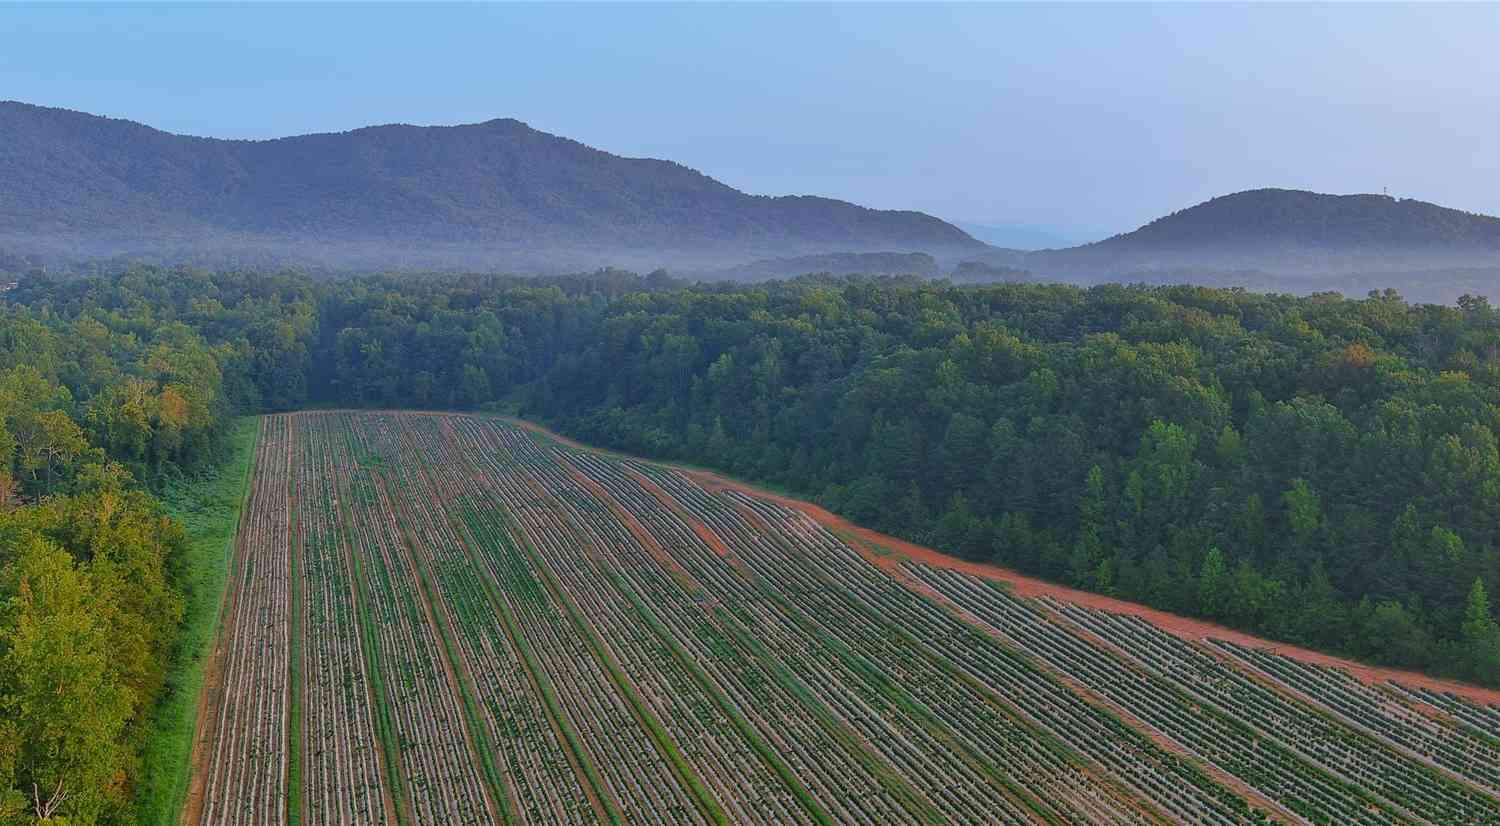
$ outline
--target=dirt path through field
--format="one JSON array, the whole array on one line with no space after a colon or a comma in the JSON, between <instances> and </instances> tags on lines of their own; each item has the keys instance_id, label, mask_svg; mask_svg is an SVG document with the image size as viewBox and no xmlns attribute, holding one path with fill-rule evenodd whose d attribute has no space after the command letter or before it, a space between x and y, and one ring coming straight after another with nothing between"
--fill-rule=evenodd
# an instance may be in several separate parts
<instances>
[{"instance_id":1,"label":"dirt path through field","mask_svg":"<svg viewBox=\"0 0 1500 826\"><path fill-rule=\"evenodd\" d=\"M864 541L852 545L873 562L887 569L892 561L873 552L871 545L925 565L955 570L1008 584L1016 595L1026 597L1045 596L1109 612L1140 617L1177 636L1192 640L1212 638L1260 648L1310 664L1342 668L1367 685L1391 680L1404 685L1460 695L1473 701L1500 706L1500 691L1429 676L1420 673L1370 665L1292 645L1267 640L1209 622L1175 615L1126 601L1047 582L993 564L970 562L859 526L816 505L776 493L703 469L651 462L683 472L709 490L731 489L796 509L835 532L850 534ZM623 454L588 446L523 419L505 418L507 422L574 449L619 456Z\"/></svg>"}]
</instances>

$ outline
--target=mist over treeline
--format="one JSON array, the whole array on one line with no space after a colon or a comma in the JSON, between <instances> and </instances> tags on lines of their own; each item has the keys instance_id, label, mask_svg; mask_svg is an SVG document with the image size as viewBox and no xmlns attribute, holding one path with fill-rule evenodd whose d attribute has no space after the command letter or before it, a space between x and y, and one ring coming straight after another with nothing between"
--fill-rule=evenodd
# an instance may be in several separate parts
<instances>
[{"instance_id":1,"label":"mist over treeline","mask_svg":"<svg viewBox=\"0 0 1500 826\"><path fill-rule=\"evenodd\" d=\"M529 277L573 276L601 271L659 274L677 283L708 282L754 283L813 275L900 276L974 284L1012 282L1056 283L1083 286L1113 283L1163 285L1190 284L1296 295L1331 293L1357 298L1374 291L1394 290L1409 301L1453 306L1465 294L1500 300L1500 265L1476 266L1472 257L1451 266L1394 269L1398 255L1362 270L1304 268L1282 272L1234 266L1243 260L1226 254L1220 266L1184 266L1047 273L1042 260L1014 250L977 255L934 255L918 252L844 252L788 256L745 261L728 252L697 251L697 265L685 264L668 254L600 249L507 254L473 244L414 249L390 242L361 245L263 244L235 246L232 242L153 249L148 252L111 252L108 245L68 244L57 239L11 238L0 244L0 276L6 283L28 277L66 278L120 273L136 265L267 272L294 270L322 280L381 274L413 277L436 274L487 273Z\"/></svg>"},{"instance_id":2,"label":"mist over treeline","mask_svg":"<svg viewBox=\"0 0 1500 826\"><path fill-rule=\"evenodd\" d=\"M364 274L381 272L468 271L557 275L611 267L642 272L664 269L690 277L723 280L762 280L816 272L936 275L975 257L963 252L893 252L882 249L828 249L816 246L781 245L765 247L707 246L684 248L599 244L594 245L536 242L531 245L461 242L419 243L395 240L335 241L253 238L224 233L177 241L85 238L74 236L0 234L0 271L16 273L45 269L59 274L117 270L136 263L158 266L188 265L214 269L297 269L316 274Z\"/></svg>"},{"instance_id":3,"label":"mist over treeline","mask_svg":"<svg viewBox=\"0 0 1500 826\"><path fill-rule=\"evenodd\" d=\"M1195 283L1299 294L1333 291L1355 296L1392 287L1413 300L1452 303L1465 294L1495 296L1500 267L1500 219L1416 200L1369 194L1337 195L1268 187L1213 198L1092 244L1026 251L988 245L939 217L910 210L873 209L828 197L749 194L671 160L623 157L506 118L447 128L392 125L263 141L227 141L172 134L128 121L14 102L0 102L0 250L10 250L9 271L94 272L132 262L228 269L295 267L314 274L434 271L473 271L555 275L615 267L638 272L667 271L684 280L761 281L810 273L903 275L971 281Z\"/></svg>"}]
</instances>

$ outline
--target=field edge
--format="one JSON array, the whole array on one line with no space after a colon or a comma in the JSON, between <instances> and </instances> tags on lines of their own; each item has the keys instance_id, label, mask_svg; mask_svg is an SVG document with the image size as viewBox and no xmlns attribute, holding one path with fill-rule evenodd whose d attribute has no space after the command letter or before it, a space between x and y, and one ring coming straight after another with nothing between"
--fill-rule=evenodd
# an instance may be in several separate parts
<instances>
[{"instance_id":1,"label":"field edge","mask_svg":"<svg viewBox=\"0 0 1500 826\"><path fill-rule=\"evenodd\" d=\"M253 473L255 452L261 435L261 415L238 417L229 433L230 455L206 478L176 485L162 496L167 513L182 523L189 537L185 567L189 588L181 635L170 666L163 698L157 709L152 736L143 752L141 789L136 821L143 826L169 826L180 822L193 774L205 685L220 634L230 580L233 549Z\"/></svg>"},{"instance_id":2,"label":"field edge","mask_svg":"<svg viewBox=\"0 0 1500 826\"><path fill-rule=\"evenodd\" d=\"M971 561L867 528L772 485L742 480L711 468L636 455L584 443L557 432L544 423L507 414L454 412L443 415L467 415L498 420L566 448L680 471L711 491L729 489L795 509L837 535L878 568L904 559L975 576L998 584L1020 597L1050 596L1071 603L1112 613L1139 617L1184 640L1218 639L1252 647L1312 665L1342 669L1369 686L1386 681L1455 694L1477 702L1500 705L1500 690L1430 674L1368 663L1339 655L1260 637L1199 618L1178 615L1112 597L1042 580L993 563Z\"/></svg>"}]
</instances>

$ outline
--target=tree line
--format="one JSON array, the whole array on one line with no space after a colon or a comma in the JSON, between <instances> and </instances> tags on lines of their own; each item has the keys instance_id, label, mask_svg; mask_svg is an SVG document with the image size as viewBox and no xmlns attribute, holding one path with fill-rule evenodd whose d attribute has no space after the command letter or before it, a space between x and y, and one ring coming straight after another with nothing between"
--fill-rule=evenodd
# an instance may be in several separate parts
<instances>
[{"instance_id":1,"label":"tree line","mask_svg":"<svg viewBox=\"0 0 1500 826\"><path fill-rule=\"evenodd\" d=\"M223 425L250 400L234 387L241 355L225 344L211 345L194 324L162 317L151 297L141 293L129 306L63 315L13 302L0 304L0 823L120 823L134 820L133 783L174 653L185 604L184 531L165 511L152 489L215 462L222 447Z\"/></svg>"},{"instance_id":2,"label":"tree line","mask_svg":"<svg viewBox=\"0 0 1500 826\"><path fill-rule=\"evenodd\" d=\"M1298 297L1195 287L1000 285L964 287L915 280L810 278L762 285L691 286L606 272L565 280L372 278L329 285L323 292L310 401L349 406L481 407L502 405L596 444L715 467L803 494L862 523L957 554L1280 639L1398 665L1500 684L1500 639L1486 587L1500 581L1500 315L1483 299L1465 298L1452 307L1408 304L1390 290L1353 300L1330 294Z\"/></svg>"},{"instance_id":3,"label":"tree line","mask_svg":"<svg viewBox=\"0 0 1500 826\"><path fill-rule=\"evenodd\" d=\"M1199 287L1010 285L964 286L899 278L815 277L756 285L698 285L610 270L546 280L485 275L375 276L315 282L307 276L138 267L84 278L27 277L7 293L0 324L0 451L13 504L0 521L0 657L21 664L20 627L84 636L77 623L22 620L23 611L65 610L65 595L37 607L36 588L109 587L91 538L47 527L47 515L115 500L159 521L149 490L217 461L226 421L236 412L321 406L498 409L544 420L580 439L641 454L707 465L804 495L867 525L959 555L1297 643L1500 686L1500 633L1488 592L1500 577L1500 314L1483 299L1465 298L1452 307L1410 304L1388 291L1353 300L1330 294L1298 297ZM110 706L125 724L97 729L117 750L124 775L154 683L122 665L114 678L133 699ZM164 526L134 564L160 564L163 599L107 598L137 607L170 647L173 530ZM0 812L39 812L32 790L55 782L34 756L0 751L0 786L25 792L0 799ZM98 804L99 823L128 810L129 786ZM0 674L0 704L30 694ZM0 744L34 742L24 733L0 735ZM127 649L105 639L103 657Z\"/></svg>"}]
</instances>

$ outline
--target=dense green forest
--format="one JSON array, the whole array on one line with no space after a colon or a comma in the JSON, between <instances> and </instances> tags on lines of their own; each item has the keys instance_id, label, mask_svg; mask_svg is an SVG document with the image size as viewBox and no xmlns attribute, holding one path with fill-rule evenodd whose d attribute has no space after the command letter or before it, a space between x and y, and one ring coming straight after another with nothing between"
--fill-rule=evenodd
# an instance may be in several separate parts
<instances>
[{"instance_id":1,"label":"dense green forest","mask_svg":"<svg viewBox=\"0 0 1500 826\"><path fill-rule=\"evenodd\" d=\"M1500 580L1500 313L1479 298L1450 307L1408 304L1396 295L1295 297L1189 287L958 286L912 280L814 277L760 285L683 285L658 272L641 278L618 270L542 281L492 276L371 277L317 282L300 276L140 268L89 278L24 277L0 307L0 448L11 505L0 518L0 791L1 822L27 822L53 800L71 823L128 821L132 804L131 776L182 604L182 540L148 492L215 465L235 413L322 405L506 410L548 422L580 440L710 466L806 495L862 523L958 554L1294 642L1500 685L1500 630L1485 589Z\"/></svg>"},{"instance_id":2,"label":"dense green forest","mask_svg":"<svg viewBox=\"0 0 1500 826\"><path fill-rule=\"evenodd\" d=\"M221 450L222 427L236 403L224 381L225 366L237 362L229 347L212 347L188 324L160 319L145 302L115 313L88 313L65 318L12 306L0 307L0 622L0 823L129 823L142 752L174 653L185 605L184 532L147 488L212 465Z\"/></svg>"}]
</instances>

